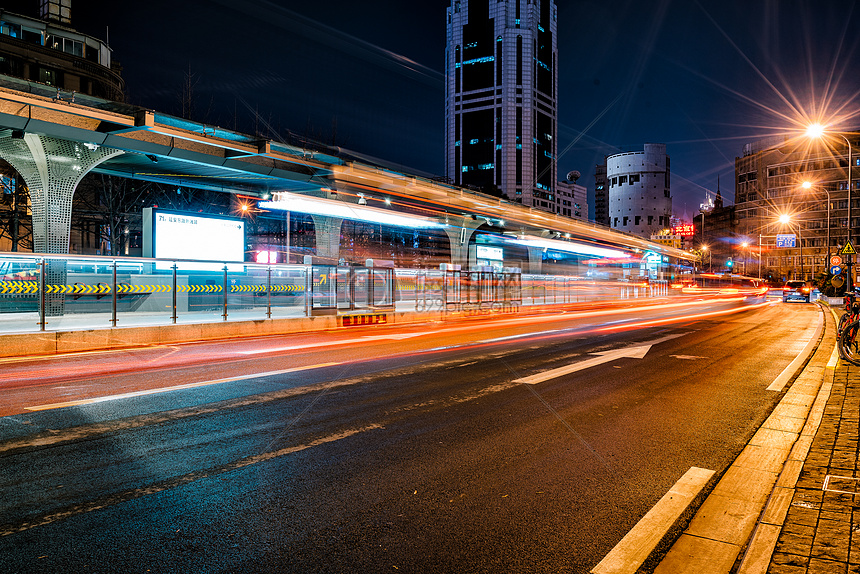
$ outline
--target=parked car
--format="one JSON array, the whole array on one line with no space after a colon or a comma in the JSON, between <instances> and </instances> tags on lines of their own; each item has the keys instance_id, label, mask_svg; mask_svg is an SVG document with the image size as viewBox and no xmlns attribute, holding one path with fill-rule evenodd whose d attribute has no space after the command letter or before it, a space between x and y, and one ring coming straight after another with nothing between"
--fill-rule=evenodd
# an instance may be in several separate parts
<instances>
[{"instance_id":1,"label":"parked car","mask_svg":"<svg viewBox=\"0 0 860 574\"><path fill-rule=\"evenodd\" d=\"M807 282L799 280L791 280L786 282L783 288L783 302L787 302L789 300L798 299L806 302L810 302L810 294L812 290L811 286Z\"/></svg>"}]
</instances>

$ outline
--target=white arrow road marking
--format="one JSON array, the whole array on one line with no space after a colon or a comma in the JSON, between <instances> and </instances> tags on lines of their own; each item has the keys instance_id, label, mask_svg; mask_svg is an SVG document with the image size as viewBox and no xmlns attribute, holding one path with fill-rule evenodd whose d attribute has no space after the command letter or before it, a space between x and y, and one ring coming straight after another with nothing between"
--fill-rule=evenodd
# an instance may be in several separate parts
<instances>
[{"instance_id":1,"label":"white arrow road marking","mask_svg":"<svg viewBox=\"0 0 860 574\"><path fill-rule=\"evenodd\" d=\"M595 353L590 353L598 356L594 358L579 362L515 380L514 383L531 384L536 384L575 372L586 369L622 358L634 358L643 359L652 346L662 342L680 337L689 333L678 333L669 335L631 347Z\"/></svg>"},{"instance_id":2,"label":"white arrow road marking","mask_svg":"<svg viewBox=\"0 0 860 574\"><path fill-rule=\"evenodd\" d=\"M636 358L643 359L652 345L644 345L594 353L597 357L533 375L515 380L516 383L529 384L536 384L542 382L622 358Z\"/></svg>"}]
</instances>

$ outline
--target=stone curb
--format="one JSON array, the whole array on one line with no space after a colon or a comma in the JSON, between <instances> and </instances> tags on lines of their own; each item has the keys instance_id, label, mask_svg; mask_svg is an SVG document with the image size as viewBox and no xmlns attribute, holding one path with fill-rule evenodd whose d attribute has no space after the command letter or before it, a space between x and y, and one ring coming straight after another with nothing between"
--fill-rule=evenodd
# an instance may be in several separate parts
<instances>
[{"instance_id":1,"label":"stone curb","mask_svg":"<svg viewBox=\"0 0 860 574\"><path fill-rule=\"evenodd\" d=\"M822 335L817 346L807 347L812 356L773 411L702 504L685 530L654 571L655 574L729 574L740 564L737 574L752 574L766 571L793 494L793 489L821 419L830 389L821 385L835 345L835 322L822 306L818 306L823 324Z\"/></svg>"}]
</instances>

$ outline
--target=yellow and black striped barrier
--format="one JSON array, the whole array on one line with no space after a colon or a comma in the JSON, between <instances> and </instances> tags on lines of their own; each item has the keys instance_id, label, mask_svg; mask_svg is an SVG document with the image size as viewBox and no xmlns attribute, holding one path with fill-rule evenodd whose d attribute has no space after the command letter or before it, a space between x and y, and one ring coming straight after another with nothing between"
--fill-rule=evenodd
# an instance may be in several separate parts
<instances>
[{"instance_id":1,"label":"yellow and black striped barrier","mask_svg":"<svg viewBox=\"0 0 860 574\"><path fill-rule=\"evenodd\" d=\"M232 293L264 293L268 291L266 285L232 285L230 291ZM303 285L272 285L269 291L273 293L303 293L305 289Z\"/></svg>"},{"instance_id":2,"label":"yellow and black striped barrier","mask_svg":"<svg viewBox=\"0 0 860 574\"><path fill-rule=\"evenodd\" d=\"M306 290L304 285L276 285L272 287L272 292L279 293L302 293Z\"/></svg>"},{"instance_id":3,"label":"yellow and black striped barrier","mask_svg":"<svg viewBox=\"0 0 860 574\"><path fill-rule=\"evenodd\" d=\"M242 292L266 292L266 285L231 285L231 290L229 291L233 293Z\"/></svg>"},{"instance_id":4,"label":"yellow and black striped barrier","mask_svg":"<svg viewBox=\"0 0 860 574\"><path fill-rule=\"evenodd\" d=\"M108 294L112 292L111 286L103 283L92 285L82 284L60 285L45 285L45 292L49 294L72 294L77 295L98 294ZM0 294L35 294L39 292L39 281L0 281ZM141 285L119 284L117 288L117 294L138 294L169 293L173 290L171 286L162 284L156 285ZM176 287L178 293L223 293L223 285L180 285ZM266 285L254 284L252 285L230 285L230 293L264 293L268 291ZM268 290L272 293L304 293L305 285L274 285Z\"/></svg>"},{"instance_id":5,"label":"yellow and black striped barrier","mask_svg":"<svg viewBox=\"0 0 860 574\"><path fill-rule=\"evenodd\" d=\"M111 292L111 286L104 284L91 285L79 284L72 285L45 285L45 292L51 294L61 293L66 294L102 294Z\"/></svg>"},{"instance_id":6,"label":"yellow and black striped barrier","mask_svg":"<svg viewBox=\"0 0 860 574\"><path fill-rule=\"evenodd\" d=\"M15 280L13 281L0 281L0 293L6 294L7 293L37 293L39 289L39 281L29 281Z\"/></svg>"},{"instance_id":7,"label":"yellow and black striped barrier","mask_svg":"<svg viewBox=\"0 0 860 574\"><path fill-rule=\"evenodd\" d=\"M117 293L121 294L150 293L164 293L169 292L173 289L168 285L137 285L121 284L117 286Z\"/></svg>"},{"instance_id":8,"label":"yellow and black striped barrier","mask_svg":"<svg viewBox=\"0 0 860 574\"><path fill-rule=\"evenodd\" d=\"M181 285L177 287L177 292L192 293L211 293L220 292L224 289L222 285Z\"/></svg>"}]
</instances>

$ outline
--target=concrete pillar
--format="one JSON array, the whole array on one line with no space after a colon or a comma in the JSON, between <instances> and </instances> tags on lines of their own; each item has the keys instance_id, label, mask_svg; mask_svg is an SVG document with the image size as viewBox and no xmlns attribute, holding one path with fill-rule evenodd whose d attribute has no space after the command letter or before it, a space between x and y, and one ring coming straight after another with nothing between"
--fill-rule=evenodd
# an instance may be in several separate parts
<instances>
[{"instance_id":1,"label":"concrete pillar","mask_svg":"<svg viewBox=\"0 0 860 574\"><path fill-rule=\"evenodd\" d=\"M445 228L449 238L451 257L451 263L456 265L458 264L466 271L469 267L469 244L474 231L485 222L481 220L475 220L464 216L461 227L449 226Z\"/></svg>"},{"instance_id":2,"label":"concrete pillar","mask_svg":"<svg viewBox=\"0 0 860 574\"><path fill-rule=\"evenodd\" d=\"M26 133L22 139L8 137L0 140L0 157L9 163L22 177L29 189L31 203L34 241L34 252L64 254L69 250L71 212L73 194L81 179L98 164L124 152L116 149L97 146L89 146L76 142Z\"/></svg>"},{"instance_id":3,"label":"concrete pillar","mask_svg":"<svg viewBox=\"0 0 860 574\"><path fill-rule=\"evenodd\" d=\"M0 156L18 172L28 187L32 209L33 243L35 253L67 254L69 250L72 201L76 187L87 173L100 163L124 152L120 150L26 133L22 138L0 138ZM66 265L64 260L48 260L45 270L45 285L66 285ZM45 313L48 317L63 315L65 298L64 294L47 294Z\"/></svg>"},{"instance_id":4,"label":"concrete pillar","mask_svg":"<svg viewBox=\"0 0 860 574\"><path fill-rule=\"evenodd\" d=\"M534 274L541 274L542 270L542 262L544 249L540 247L528 247L529 261L529 273Z\"/></svg>"},{"instance_id":5,"label":"concrete pillar","mask_svg":"<svg viewBox=\"0 0 860 574\"><path fill-rule=\"evenodd\" d=\"M320 257L326 257L335 259L339 259L339 252L341 228L343 219L331 217L315 215L311 215L314 222L315 229L316 255Z\"/></svg>"}]
</instances>

